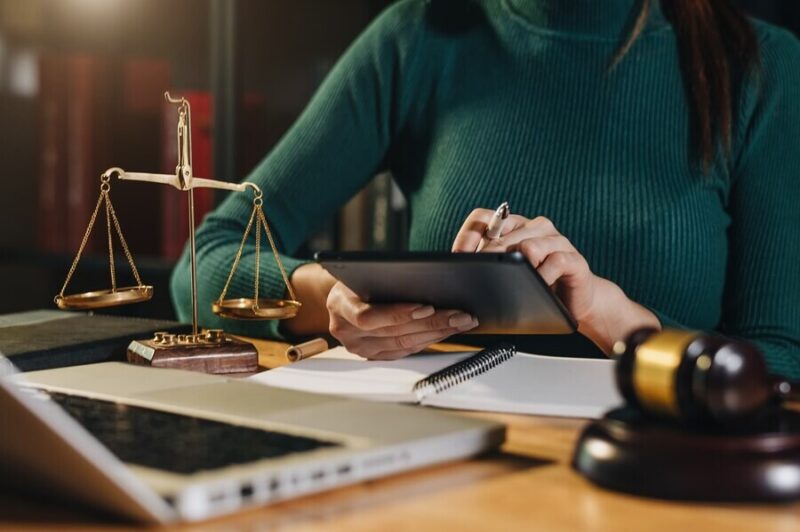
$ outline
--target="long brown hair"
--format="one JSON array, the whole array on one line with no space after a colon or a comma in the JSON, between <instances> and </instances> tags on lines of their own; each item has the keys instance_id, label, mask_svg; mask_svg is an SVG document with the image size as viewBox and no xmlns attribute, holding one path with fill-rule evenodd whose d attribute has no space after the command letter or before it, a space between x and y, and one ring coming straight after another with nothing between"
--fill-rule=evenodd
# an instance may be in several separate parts
<instances>
[{"instance_id":1,"label":"long brown hair","mask_svg":"<svg viewBox=\"0 0 800 532\"><path fill-rule=\"evenodd\" d=\"M739 93L747 75L759 66L759 48L755 31L746 16L728 0L660 0L665 15L670 21L677 37L680 61L687 98L690 107L691 135L694 156L701 165L704 173L708 172L716 157L718 147L722 147L727 158L731 155L732 135L732 124ZM641 7L628 37L619 48L612 64L612 68L629 50L646 25L652 2L657 0L641 0Z\"/></svg>"}]
</instances>

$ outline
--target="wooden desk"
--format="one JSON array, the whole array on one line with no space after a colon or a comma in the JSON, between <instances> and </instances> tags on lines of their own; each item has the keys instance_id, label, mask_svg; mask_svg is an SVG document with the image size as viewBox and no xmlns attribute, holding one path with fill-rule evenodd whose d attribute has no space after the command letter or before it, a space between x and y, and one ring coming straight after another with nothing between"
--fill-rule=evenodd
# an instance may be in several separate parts
<instances>
[{"instance_id":1,"label":"wooden desk","mask_svg":"<svg viewBox=\"0 0 800 532\"><path fill-rule=\"evenodd\" d=\"M474 460L445 465L340 489L199 524L180 527L184 530L392 531L401 530L507 530L680 531L800 531L800 504L772 505L690 504L645 499L601 490L574 473L569 466L573 445L584 422L571 419L473 413L469 415L498 420L508 424L508 439L500 452ZM28 529L74 527L89 530L127 527L91 513L74 510L64 505L45 504L11 494L0 494L0 529L24 527ZM272 367L283 364L284 346L265 341L259 345L262 365Z\"/></svg>"}]
</instances>

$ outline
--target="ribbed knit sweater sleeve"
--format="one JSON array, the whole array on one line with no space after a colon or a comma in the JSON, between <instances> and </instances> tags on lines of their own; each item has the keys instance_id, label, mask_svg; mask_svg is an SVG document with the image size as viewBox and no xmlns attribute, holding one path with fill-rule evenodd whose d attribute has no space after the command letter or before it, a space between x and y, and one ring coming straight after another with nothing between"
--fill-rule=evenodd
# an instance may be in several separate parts
<instances>
[{"instance_id":1,"label":"ribbed knit sweater sleeve","mask_svg":"<svg viewBox=\"0 0 800 532\"><path fill-rule=\"evenodd\" d=\"M409 86L409 81L400 79L414 53L418 16L407 11L420 9L420 4L404 2L387 10L354 42L332 70L300 117L272 151L246 179L259 185L264 192L264 211L278 242L284 264L289 275L304 262L291 257L292 253L384 165L393 132L402 118L400 86ZM221 293L252 208L252 196L249 192L232 194L204 220L196 235L197 246L199 321L205 327L222 327L227 331L255 336L279 336L278 322L245 322L221 319L212 313L211 304ZM191 321L191 298L187 255L186 251L171 277L172 298L180 320ZM226 297L252 297L254 289L254 241L251 235ZM262 244L260 283L260 297L283 298L286 289L268 247Z\"/></svg>"},{"instance_id":2,"label":"ribbed knit sweater sleeve","mask_svg":"<svg viewBox=\"0 0 800 532\"><path fill-rule=\"evenodd\" d=\"M770 372L800 379L800 243L800 150L795 146L782 150L788 139L800 139L800 43L788 32L774 28L762 32L761 63L750 84L743 92L732 159L730 163L732 181L728 201L728 211L730 215L728 268L722 304L722 316L718 332L753 342L764 352ZM687 327L679 321L654 309L664 327Z\"/></svg>"},{"instance_id":3,"label":"ribbed knit sweater sleeve","mask_svg":"<svg viewBox=\"0 0 800 532\"><path fill-rule=\"evenodd\" d=\"M753 91L750 117L742 132L738 158L734 163L730 203L732 222L729 233L730 249L721 327L722 332L752 340L765 352L771 372L800 377L800 43L787 32L775 30L761 45L763 67L758 84Z\"/></svg>"}]
</instances>

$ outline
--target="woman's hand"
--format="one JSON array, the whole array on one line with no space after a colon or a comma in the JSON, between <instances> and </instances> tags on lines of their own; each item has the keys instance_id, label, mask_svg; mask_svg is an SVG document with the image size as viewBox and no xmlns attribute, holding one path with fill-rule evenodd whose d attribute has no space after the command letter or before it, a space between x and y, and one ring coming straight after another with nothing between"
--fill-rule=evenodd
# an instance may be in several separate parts
<instances>
[{"instance_id":1,"label":"woman's hand","mask_svg":"<svg viewBox=\"0 0 800 532\"><path fill-rule=\"evenodd\" d=\"M397 359L420 351L432 344L442 341L452 335L470 330L478 325L477 320L471 315L455 310L437 310L430 306L409 303L391 304L369 304L363 301L343 283L337 282L329 292L326 304L330 318L329 331L349 351L369 359L386 360Z\"/></svg>"},{"instance_id":2,"label":"woman's hand","mask_svg":"<svg viewBox=\"0 0 800 532\"><path fill-rule=\"evenodd\" d=\"M646 326L660 329L659 320L652 312L627 297L619 286L606 279L594 275L585 259L565 236L561 235L549 219L542 217L531 219L512 214L505 222L500 238L487 243L481 252L499 252L518 251L522 253L562 301L579 324L579 332L588 337L606 353L610 354L616 341L624 338L635 329ZM484 234L494 212L486 209L476 209L469 215L455 238L452 248L453 252L474 252Z\"/></svg>"}]
</instances>

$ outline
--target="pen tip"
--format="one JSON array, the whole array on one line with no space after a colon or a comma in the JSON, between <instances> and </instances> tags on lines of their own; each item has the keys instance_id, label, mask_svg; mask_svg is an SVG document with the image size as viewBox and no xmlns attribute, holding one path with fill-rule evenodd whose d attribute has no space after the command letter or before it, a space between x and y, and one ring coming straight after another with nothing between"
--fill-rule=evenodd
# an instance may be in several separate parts
<instances>
[{"instance_id":1,"label":"pen tip","mask_svg":"<svg viewBox=\"0 0 800 532\"><path fill-rule=\"evenodd\" d=\"M502 218L506 218L510 213L510 209L508 203L509 202L503 202L498 209L502 217Z\"/></svg>"}]
</instances>

